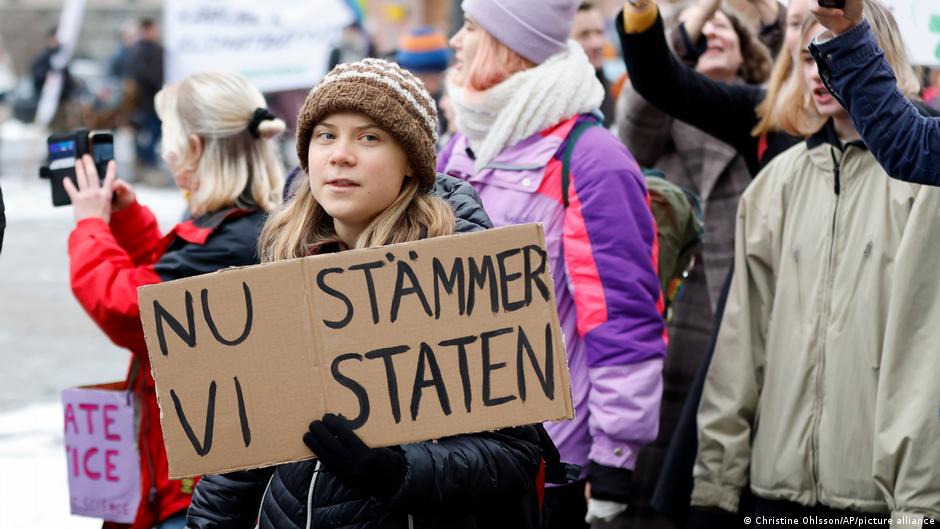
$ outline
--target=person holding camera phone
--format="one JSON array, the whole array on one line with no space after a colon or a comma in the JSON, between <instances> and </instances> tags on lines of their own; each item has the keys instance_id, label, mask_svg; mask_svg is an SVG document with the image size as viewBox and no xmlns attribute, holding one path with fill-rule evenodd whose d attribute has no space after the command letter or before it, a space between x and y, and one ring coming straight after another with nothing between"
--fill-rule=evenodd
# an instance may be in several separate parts
<instances>
[{"instance_id":1,"label":"person holding camera phone","mask_svg":"<svg viewBox=\"0 0 940 529\"><path fill-rule=\"evenodd\" d=\"M263 95L239 74L206 73L193 75L160 91L155 98L156 109L163 123L163 156L174 175L176 185L187 194L191 217L162 236L152 211L139 204L132 186L117 179L115 162L108 162L105 178L100 180L93 158L87 154L75 163L76 184L66 177L63 182L74 209L76 225L69 238L71 288L81 305L114 343L130 350L132 357L126 383L136 396L139 416L138 444L141 456L142 499L132 529L182 529L195 485L195 479L170 480L154 386L139 313L137 288L143 286L216 271L225 267L257 264L257 238L268 213L280 205L283 171L272 139L285 130L285 123L268 112Z\"/></svg>"},{"instance_id":2,"label":"person holding camera phone","mask_svg":"<svg viewBox=\"0 0 940 529\"><path fill-rule=\"evenodd\" d=\"M829 31L819 35L810 47L811 54L819 66L821 76L829 90L848 111L856 127L866 144L889 175L900 180L940 187L940 118L923 116L902 93L896 90L895 74L887 63L883 51L877 44L869 23L863 15L863 0L820 0L812 10L820 24Z\"/></svg>"}]
</instances>

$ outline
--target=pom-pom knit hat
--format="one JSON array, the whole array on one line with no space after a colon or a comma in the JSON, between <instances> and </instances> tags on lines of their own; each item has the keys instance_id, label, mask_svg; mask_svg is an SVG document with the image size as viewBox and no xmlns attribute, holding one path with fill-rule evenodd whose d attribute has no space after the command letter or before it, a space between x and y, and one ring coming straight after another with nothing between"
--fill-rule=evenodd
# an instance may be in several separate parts
<instances>
[{"instance_id":1,"label":"pom-pom knit hat","mask_svg":"<svg viewBox=\"0 0 940 529\"><path fill-rule=\"evenodd\" d=\"M463 0L462 5L463 11L468 14L484 29L499 41L523 57L539 65L550 57L565 50L573 24L577 9L582 0L539 0L535 2L527 0Z\"/></svg>"},{"instance_id":2,"label":"pom-pom knit hat","mask_svg":"<svg viewBox=\"0 0 940 529\"><path fill-rule=\"evenodd\" d=\"M301 168L308 173L308 151L313 129L318 122L329 115L341 112L354 112L367 115L380 127L394 136L402 146L415 173L413 177L418 178L422 188L428 190L432 189L436 180L437 111L434 101L420 80L396 64L379 59L366 59L359 62L339 65L330 72L310 91L298 116L296 148Z\"/></svg>"},{"instance_id":3,"label":"pom-pom knit hat","mask_svg":"<svg viewBox=\"0 0 940 529\"><path fill-rule=\"evenodd\" d=\"M420 27L402 37L396 55L396 61L403 68L416 73L435 72L442 72L447 69L449 61L449 49L448 40L444 33L431 27Z\"/></svg>"}]
</instances>

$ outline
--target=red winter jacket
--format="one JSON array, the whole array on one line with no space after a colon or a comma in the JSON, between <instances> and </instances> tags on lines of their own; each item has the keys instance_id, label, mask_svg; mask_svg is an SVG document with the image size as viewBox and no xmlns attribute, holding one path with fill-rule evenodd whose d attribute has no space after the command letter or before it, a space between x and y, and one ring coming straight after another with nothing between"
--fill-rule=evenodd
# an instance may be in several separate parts
<instances>
[{"instance_id":1,"label":"red winter jacket","mask_svg":"<svg viewBox=\"0 0 940 529\"><path fill-rule=\"evenodd\" d=\"M137 396L139 426L138 443L141 456L142 499L132 529L146 529L188 508L196 479L170 480L153 380L139 313L137 291L138 287L211 272L230 266L257 264L257 240L265 215L262 211L231 208L180 223L165 236L161 236L155 217L149 209L135 203L123 211L113 214L109 225L100 219L85 219L78 222L69 239L70 272L72 291L81 305L114 343L130 350L132 357L127 381ZM128 527L106 522L105 528Z\"/></svg>"}]
</instances>

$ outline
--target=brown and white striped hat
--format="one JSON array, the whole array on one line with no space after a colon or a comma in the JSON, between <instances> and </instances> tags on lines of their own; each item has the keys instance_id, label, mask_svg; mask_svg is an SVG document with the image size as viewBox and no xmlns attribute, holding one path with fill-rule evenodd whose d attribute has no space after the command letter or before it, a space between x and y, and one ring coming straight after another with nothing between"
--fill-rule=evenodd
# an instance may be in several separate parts
<instances>
[{"instance_id":1,"label":"brown and white striped hat","mask_svg":"<svg viewBox=\"0 0 940 529\"><path fill-rule=\"evenodd\" d=\"M402 145L423 188L432 189L435 183L437 128L438 119L435 102L421 81L398 65L384 60L370 58L354 63L338 65L330 72L309 92L297 121L297 152L302 169L307 172L308 149L313 129L318 122L329 115L340 112L357 112L367 115L383 129L392 134Z\"/></svg>"}]
</instances>

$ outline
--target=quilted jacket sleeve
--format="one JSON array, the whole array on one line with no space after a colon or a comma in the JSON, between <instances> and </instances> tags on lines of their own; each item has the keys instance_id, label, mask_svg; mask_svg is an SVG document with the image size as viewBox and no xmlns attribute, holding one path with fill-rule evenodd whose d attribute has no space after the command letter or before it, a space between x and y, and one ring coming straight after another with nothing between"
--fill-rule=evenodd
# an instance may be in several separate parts
<instances>
[{"instance_id":1,"label":"quilted jacket sleeve","mask_svg":"<svg viewBox=\"0 0 940 529\"><path fill-rule=\"evenodd\" d=\"M195 489L190 507L187 513L187 528L207 529L214 528L239 529L248 529L255 527L262 498L275 466L220 475L206 475L200 480Z\"/></svg>"},{"instance_id":2,"label":"quilted jacket sleeve","mask_svg":"<svg viewBox=\"0 0 940 529\"><path fill-rule=\"evenodd\" d=\"M488 229L493 227L492 223L483 207L478 195L470 184L461 179L438 173L434 193L446 200L453 208L456 219L455 233L464 233Z\"/></svg>"},{"instance_id":3,"label":"quilted jacket sleeve","mask_svg":"<svg viewBox=\"0 0 940 529\"><path fill-rule=\"evenodd\" d=\"M406 463L405 475L401 488L386 501L392 508L413 512L444 509L469 510L488 503L498 503L507 497L518 498L533 489L540 464L541 450L527 435L520 435L526 428L514 428L481 434L456 436L435 442L425 442L402 446Z\"/></svg>"}]
</instances>

